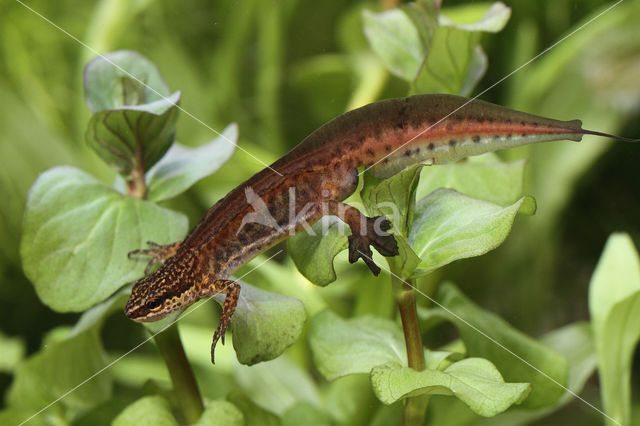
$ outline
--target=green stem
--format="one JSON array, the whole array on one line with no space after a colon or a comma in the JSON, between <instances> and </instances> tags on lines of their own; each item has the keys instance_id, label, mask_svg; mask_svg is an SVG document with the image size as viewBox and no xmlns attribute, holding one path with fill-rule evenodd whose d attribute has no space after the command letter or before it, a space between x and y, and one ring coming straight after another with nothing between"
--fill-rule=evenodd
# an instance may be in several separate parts
<instances>
[{"instance_id":1,"label":"green stem","mask_svg":"<svg viewBox=\"0 0 640 426\"><path fill-rule=\"evenodd\" d=\"M188 424L193 424L199 419L204 409L201 395L197 385L195 377L185 354L177 328L176 323L154 337L154 340L166 363L173 385L175 394L185 421Z\"/></svg>"},{"instance_id":2,"label":"green stem","mask_svg":"<svg viewBox=\"0 0 640 426\"><path fill-rule=\"evenodd\" d=\"M402 322L408 361L408 366L417 371L421 371L425 369L425 362L423 344L417 314L415 292L411 286L415 286L415 282L409 281L409 285L398 278L392 268L392 285L395 297L399 307ZM403 426L420 426L424 424L429 397L428 395L419 395L421 396L410 397L405 400L403 419Z\"/></svg>"}]
</instances>

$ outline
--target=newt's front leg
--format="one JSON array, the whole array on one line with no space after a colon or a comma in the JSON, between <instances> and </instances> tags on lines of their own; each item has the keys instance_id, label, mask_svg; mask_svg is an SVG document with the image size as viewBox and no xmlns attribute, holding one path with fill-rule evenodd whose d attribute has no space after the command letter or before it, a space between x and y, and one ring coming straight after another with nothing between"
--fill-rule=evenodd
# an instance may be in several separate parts
<instances>
[{"instance_id":1,"label":"newt's front leg","mask_svg":"<svg viewBox=\"0 0 640 426\"><path fill-rule=\"evenodd\" d=\"M210 281L206 280L202 281L199 285L199 298L212 297L218 294L224 294L225 298L222 309L219 325L214 333L211 348L211 361L215 365L214 356L215 347L219 339L224 343L225 332L235 311L239 297L241 285L232 280L221 280L215 279Z\"/></svg>"},{"instance_id":2,"label":"newt's front leg","mask_svg":"<svg viewBox=\"0 0 640 426\"><path fill-rule=\"evenodd\" d=\"M157 264L161 264L170 257L176 254L177 251L181 244L181 241L165 245L160 245L151 241L147 241L148 249L140 249L134 250L128 253L128 258L130 259L135 256L147 256L151 257L144 271L145 275L147 275L153 266Z\"/></svg>"}]
</instances>

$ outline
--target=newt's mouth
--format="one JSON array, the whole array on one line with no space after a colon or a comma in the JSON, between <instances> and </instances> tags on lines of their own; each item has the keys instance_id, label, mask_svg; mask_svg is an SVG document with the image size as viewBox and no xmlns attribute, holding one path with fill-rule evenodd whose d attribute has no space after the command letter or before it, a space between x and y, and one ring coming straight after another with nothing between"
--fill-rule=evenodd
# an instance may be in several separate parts
<instances>
[{"instance_id":1,"label":"newt's mouth","mask_svg":"<svg viewBox=\"0 0 640 426\"><path fill-rule=\"evenodd\" d=\"M152 312L144 314L140 314L134 310L131 311L125 308L125 315L130 319L137 322L151 322L159 320L166 316L166 313L152 313Z\"/></svg>"}]
</instances>

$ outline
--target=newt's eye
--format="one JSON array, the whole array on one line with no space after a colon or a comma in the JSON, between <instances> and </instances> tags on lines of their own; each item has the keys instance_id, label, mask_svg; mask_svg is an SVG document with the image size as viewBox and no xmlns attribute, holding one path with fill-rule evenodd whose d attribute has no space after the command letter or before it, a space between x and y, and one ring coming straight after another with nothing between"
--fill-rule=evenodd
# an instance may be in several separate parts
<instances>
[{"instance_id":1,"label":"newt's eye","mask_svg":"<svg viewBox=\"0 0 640 426\"><path fill-rule=\"evenodd\" d=\"M161 308L162 304L162 300L158 297L152 297L145 303L145 307L151 311L156 311Z\"/></svg>"}]
</instances>

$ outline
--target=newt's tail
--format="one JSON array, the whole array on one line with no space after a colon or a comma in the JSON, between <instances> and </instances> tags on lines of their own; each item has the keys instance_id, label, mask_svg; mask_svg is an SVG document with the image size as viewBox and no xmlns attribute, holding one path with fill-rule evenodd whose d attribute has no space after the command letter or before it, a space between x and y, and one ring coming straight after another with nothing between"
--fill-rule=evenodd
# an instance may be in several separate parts
<instances>
[{"instance_id":1,"label":"newt's tail","mask_svg":"<svg viewBox=\"0 0 640 426\"><path fill-rule=\"evenodd\" d=\"M606 137L625 142L640 142L640 139L633 139L619 136L602 132L594 131L583 129L581 129L581 133L584 134L599 136Z\"/></svg>"}]
</instances>

